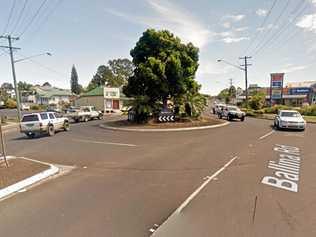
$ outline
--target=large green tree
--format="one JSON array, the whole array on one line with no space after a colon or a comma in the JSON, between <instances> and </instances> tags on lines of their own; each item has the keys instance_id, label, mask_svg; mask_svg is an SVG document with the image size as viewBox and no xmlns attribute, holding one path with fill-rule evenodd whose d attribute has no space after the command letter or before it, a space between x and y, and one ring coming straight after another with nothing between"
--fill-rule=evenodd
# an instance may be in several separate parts
<instances>
[{"instance_id":1,"label":"large green tree","mask_svg":"<svg viewBox=\"0 0 316 237\"><path fill-rule=\"evenodd\" d=\"M166 109L167 100L179 101L186 93L197 93L199 88L198 83L194 80L196 72L198 68L199 52L198 48L194 47L192 43L183 44L179 38L175 36L167 30L159 31L152 29L147 29L137 43L134 49L131 50L131 54L135 67L133 76L129 78L128 83L124 88L124 92L127 96L132 97L145 96L149 98L148 102L152 105L161 102Z\"/></svg>"},{"instance_id":2,"label":"large green tree","mask_svg":"<svg viewBox=\"0 0 316 237\"><path fill-rule=\"evenodd\" d=\"M71 85L71 89L72 93L77 94L75 95L79 95L81 92L82 88L80 84L79 85L79 80L77 71L75 67L75 65L72 66L71 75L70 83Z\"/></svg>"},{"instance_id":3,"label":"large green tree","mask_svg":"<svg viewBox=\"0 0 316 237\"><path fill-rule=\"evenodd\" d=\"M231 86L231 87L223 89L218 95L217 97L221 100L226 102L224 103L230 103L234 97L235 99L236 97L237 91L235 87L233 86Z\"/></svg>"},{"instance_id":4,"label":"large green tree","mask_svg":"<svg viewBox=\"0 0 316 237\"><path fill-rule=\"evenodd\" d=\"M19 81L18 84L18 88L20 92L25 91L23 92L28 92L32 91L32 89L33 85L26 82Z\"/></svg>"},{"instance_id":5,"label":"large green tree","mask_svg":"<svg viewBox=\"0 0 316 237\"><path fill-rule=\"evenodd\" d=\"M108 61L108 65L100 65L98 68L96 73L89 84L87 90L90 90L102 85L105 85L111 87L120 87L126 84L129 77L133 75L133 68L134 70L133 64L130 60L125 58L126 59L116 59L110 60Z\"/></svg>"}]
</instances>

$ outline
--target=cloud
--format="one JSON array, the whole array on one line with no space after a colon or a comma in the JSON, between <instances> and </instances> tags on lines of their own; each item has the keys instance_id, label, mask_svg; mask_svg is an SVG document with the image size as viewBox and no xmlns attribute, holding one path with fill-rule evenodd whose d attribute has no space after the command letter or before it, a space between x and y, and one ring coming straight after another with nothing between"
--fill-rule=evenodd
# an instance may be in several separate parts
<instances>
[{"instance_id":1,"label":"cloud","mask_svg":"<svg viewBox=\"0 0 316 237\"><path fill-rule=\"evenodd\" d=\"M230 73L233 69L233 67L228 65L226 65L221 63L208 60L209 61L203 60L200 65L197 73L199 74L197 75L220 75Z\"/></svg>"},{"instance_id":2,"label":"cloud","mask_svg":"<svg viewBox=\"0 0 316 237\"><path fill-rule=\"evenodd\" d=\"M296 26L297 26L304 29L304 30L316 33L316 14L307 14L309 15L305 15L297 22ZM316 0L314 0L315 2L316 5Z\"/></svg>"},{"instance_id":3,"label":"cloud","mask_svg":"<svg viewBox=\"0 0 316 237\"><path fill-rule=\"evenodd\" d=\"M258 9L256 12L256 13L258 16L262 16L262 17L267 15L268 11L267 13L267 10L263 9Z\"/></svg>"},{"instance_id":4,"label":"cloud","mask_svg":"<svg viewBox=\"0 0 316 237\"><path fill-rule=\"evenodd\" d=\"M280 27L277 25L275 25L271 23L272 24L270 24L265 27L258 27L256 30L260 32L261 32L271 29L277 29Z\"/></svg>"},{"instance_id":5,"label":"cloud","mask_svg":"<svg viewBox=\"0 0 316 237\"><path fill-rule=\"evenodd\" d=\"M224 22L222 25L223 27L227 29L230 28L231 28L231 23L229 22Z\"/></svg>"},{"instance_id":6,"label":"cloud","mask_svg":"<svg viewBox=\"0 0 316 237\"><path fill-rule=\"evenodd\" d=\"M232 43L236 43L244 40L248 40L251 38L247 37L225 37L227 38L223 38L222 41L229 44Z\"/></svg>"},{"instance_id":7,"label":"cloud","mask_svg":"<svg viewBox=\"0 0 316 237\"><path fill-rule=\"evenodd\" d=\"M238 27L240 28L236 28L235 31L237 32L241 32L245 31L250 27Z\"/></svg>"},{"instance_id":8,"label":"cloud","mask_svg":"<svg viewBox=\"0 0 316 237\"><path fill-rule=\"evenodd\" d=\"M237 14L239 15L227 15L223 17L223 19L227 19L232 21L233 22L238 22L244 19L246 16L242 14Z\"/></svg>"},{"instance_id":9,"label":"cloud","mask_svg":"<svg viewBox=\"0 0 316 237\"><path fill-rule=\"evenodd\" d=\"M210 30L196 18L188 11L175 4L170 1L146 0L149 7L156 13L149 16L139 16L132 14L128 14L120 12L116 10L110 9L104 10L108 13L135 23L145 25L146 27L150 27L162 29L167 29L171 31L185 42L192 42L196 46L201 48L207 45L213 38L213 32Z\"/></svg>"},{"instance_id":10,"label":"cloud","mask_svg":"<svg viewBox=\"0 0 316 237\"><path fill-rule=\"evenodd\" d=\"M309 67L309 65L304 65L294 66L291 64L289 64L285 66L286 67L281 70L281 71L285 73L291 73L297 71L303 70Z\"/></svg>"}]
</instances>

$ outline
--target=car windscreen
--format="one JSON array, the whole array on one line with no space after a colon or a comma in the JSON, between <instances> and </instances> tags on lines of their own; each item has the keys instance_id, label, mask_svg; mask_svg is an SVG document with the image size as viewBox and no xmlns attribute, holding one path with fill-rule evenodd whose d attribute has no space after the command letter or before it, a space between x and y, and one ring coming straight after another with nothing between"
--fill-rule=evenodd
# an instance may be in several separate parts
<instances>
[{"instance_id":1,"label":"car windscreen","mask_svg":"<svg viewBox=\"0 0 316 237\"><path fill-rule=\"evenodd\" d=\"M297 112L282 112L281 115L281 117L300 117L300 114Z\"/></svg>"},{"instance_id":2,"label":"car windscreen","mask_svg":"<svg viewBox=\"0 0 316 237\"><path fill-rule=\"evenodd\" d=\"M25 115L22 120L22 122L28 122L39 121L38 115L36 114L32 115Z\"/></svg>"},{"instance_id":3,"label":"car windscreen","mask_svg":"<svg viewBox=\"0 0 316 237\"><path fill-rule=\"evenodd\" d=\"M228 107L228 110L233 111L237 111L237 108L235 107Z\"/></svg>"}]
</instances>

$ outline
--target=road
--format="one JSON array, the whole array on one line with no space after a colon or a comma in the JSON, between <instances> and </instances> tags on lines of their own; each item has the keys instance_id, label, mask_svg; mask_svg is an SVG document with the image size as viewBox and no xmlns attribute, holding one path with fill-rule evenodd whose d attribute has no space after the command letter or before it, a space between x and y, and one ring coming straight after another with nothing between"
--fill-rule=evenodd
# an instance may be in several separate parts
<instances>
[{"instance_id":1,"label":"road","mask_svg":"<svg viewBox=\"0 0 316 237\"><path fill-rule=\"evenodd\" d=\"M160 236L315 236L316 210L314 199L316 192L314 181L314 146L316 138L316 125L309 125L305 132L272 131L271 121L253 119L249 118L244 123L234 122L225 127L213 129L188 132L158 133L120 132L101 129L98 121L73 125L70 132L61 132L52 137L46 137L30 140L15 132L6 134L9 155L22 156L52 163L77 167L72 172L26 191L0 203L0 223L1 235L6 236L46 237L55 236L63 237L74 236L151 236L150 229L156 224L161 225L155 235ZM274 174L268 167L269 160L277 160L277 153L273 150L277 144L299 147L302 160L300 171L299 189L297 193L284 190L261 183L262 177ZM180 213L175 212L187 198L205 182L205 177L211 176L231 161L233 162L213 179L184 206ZM254 203L256 198L257 204L254 217Z\"/></svg>"}]
</instances>

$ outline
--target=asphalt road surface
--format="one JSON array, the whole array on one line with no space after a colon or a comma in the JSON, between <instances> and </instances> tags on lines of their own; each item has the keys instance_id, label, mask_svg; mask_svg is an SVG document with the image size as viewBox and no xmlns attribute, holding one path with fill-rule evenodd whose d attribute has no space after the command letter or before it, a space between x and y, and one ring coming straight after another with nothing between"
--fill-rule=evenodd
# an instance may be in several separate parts
<instances>
[{"instance_id":1,"label":"asphalt road surface","mask_svg":"<svg viewBox=\"0 0 316 237\"><path fill-rule=\"evenodd\" d=\"M50 181L0 202L0 236L21 237L68 237L72 236L81 237L108 236L119 237L126 236L130 237L151 236L150 229L156 225L160 226L153 236L217 236L278 236L316 236L316 212L315 157L316 125L308 125L306 132L272 131L271 121L253 119L249 118L244 122L233 122L225 127L213 129L187 132L157 133L122 132L105 130L98 127L99 121L93 121L88 123L74 124L69 132L59 132L53 137L46 137L30 140L15 132L6 134L8 154L18 156L22 156L52 163L77 167L70 173ZM281 153L276 144L296 147L295 157L300 157L298 170L299 176L297 193L262 183L263 177L274 176L275 169L268 168L269 161L278 162Z\"/></svg>"}]
</instances>

